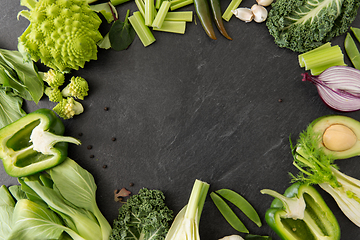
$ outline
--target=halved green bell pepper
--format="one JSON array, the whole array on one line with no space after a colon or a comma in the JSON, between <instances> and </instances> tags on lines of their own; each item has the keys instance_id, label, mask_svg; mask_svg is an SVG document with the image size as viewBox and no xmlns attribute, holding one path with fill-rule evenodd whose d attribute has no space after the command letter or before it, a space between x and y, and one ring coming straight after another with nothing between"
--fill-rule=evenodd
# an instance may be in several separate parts
<instances>
[{"instance_id":1,"label":"halved green bell pepper","mask_svg":"<svg viewBox=\"0 0 360 240\"><path fill-rule=\"evenodd\" d=\"M11 176L18 177L28 176L40 172L58 165L66 159L67 155L68 142L76 144L80 144L80 141L74 138L62 136L65 130L64 126L60 119L56 117L55 113L48 109L39 109L0 129L0 158L3 163L5 171Z\"/></svg>"},{"instance_id":2,"label":"halved green bell pepper","mask_svg":"<svg viewBox=\"0 0 360 240\"><path fill-rule=\"evenodd\" d=\"M270 208L266 211L265 219L267 223L277 234L282 240L336 240L340 239L340 228L335 217L317 190L311 186L297 182L289 187L285 192L284 196L272 190L267 189L261 190L261 193L270 195L276 198L272 203Z\"/></svg>"}]
</instances>

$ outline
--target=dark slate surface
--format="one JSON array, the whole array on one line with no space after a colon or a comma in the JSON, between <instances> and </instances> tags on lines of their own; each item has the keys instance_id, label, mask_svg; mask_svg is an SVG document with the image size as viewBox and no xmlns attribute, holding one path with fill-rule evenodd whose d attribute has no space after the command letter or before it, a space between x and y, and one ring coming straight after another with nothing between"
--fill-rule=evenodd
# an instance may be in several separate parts
<instances>
[{"instance_id":1,"label":"dark slate surface","mask_svg":"<svg viewBox=\"0 0 360 240\"><path fill-rule=\"evenodd\" d=\"M125 187L134 193L143 187L162 190L166 196L168 206L177 213L187 202L195 178L211 183L210 192L222 188L230 188L240 193L252 203L261 217L263 225L260 229L236 211L252 234L270 235L278 239L265 222L264 215L273 198L259 194L261 189L269 188L282 192L290 185L288 172L297 172L293 164L288 140L290 133L294 140L311 121L320 116L339 113L329 108L321 101L313 84L302 82L300 74L304 71L298 65L296 53L276 47L264 24L248 23L248 25L233 17L226 25L228 32L235 40L229 41L216 32L218 40L214 41L206 36L198 20L187 24L186 34L182 35L160 32L155 32L156 42L145 49L137 37L128 51L99 50L98 60L87 63L84 69L72 72L87 79L91 90L83 102L85 113L65 122L66 135L77 137L83 142L81 146L70 146L68 155L94 175L98 188L97 196L100 209L111 223L115 218L120 204L113 201L113 190ZM24 8L19 5L19 1L1 0L0 17L0 47L16 51L17 39L29 24L25 18L16 19L17 13ZM228 235L237 233L225 221L209 198L205 205L200 225L201 238L212 240ZM342 240L357 239L360 230L344 216L330 195L318 189L337 217L342 230ZM343 172L356 178L360 178L358 157L338 162ZM40 108L53 108L53 104L44 97L38 105L27 101L24 106L27 112ZM0 168L1 184L9 185L17 183L16 179L10 177ZM127 9L136 10L135 4L131 1L117 8L123 19ZM360 112L341 113L360 120ZM333 40L333 44L343 45L344 35ZM244 0L242 6L250 7L256 1ZM223 10L230 1L222 1ZM352 26L360 26L358 18ZM193 10L193 6L187 6L185 10Z\"/></svg>"}]
</instances>

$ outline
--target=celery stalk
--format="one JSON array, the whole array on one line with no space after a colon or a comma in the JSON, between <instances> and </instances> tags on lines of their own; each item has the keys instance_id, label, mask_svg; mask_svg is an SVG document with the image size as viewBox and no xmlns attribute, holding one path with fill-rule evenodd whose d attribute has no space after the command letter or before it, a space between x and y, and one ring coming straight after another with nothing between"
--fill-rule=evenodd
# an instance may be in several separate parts
<instances>
[{"instance_id":1,"label":"celery stalk","mask_svg":"<svg viewBox=\"0 0 360 240\"><path fill-rule=\"evenodd\" d=\"M175 12L168 12L165 18L165 20L172 21L179 21L192 22L193 14L193 12L191 11L179 11Z\"/></svg>"},{"instance_id":2,"label":"celery stalk","mask_svg":"<svg viewBox=\"0 0 360 240\"><path fill-rule=\"evenodd\" d=\"M150 26L152 25L154 18L155 14L154 16L154 11L155 7L154 4L154 0L145 0L145 25Z\"/></svg>"},{"instance_id":3,"label":"celery stalk","mask_svg":"<svg viewBox=\"0 0 360 240\"><path fill-rule=\"evenodd\" d=\"M229 21L233 14L232 11L233 10L237 9L240 4L243 1L241 0L232 0L223 14L222 17L224 20Z\"/></svg>"},{"instance_id":4,"label":"celery stalk","mask_svg":"<svg viewBox=\"0 0 360 240\"><path fill-rule=\"evenodd\" d=\"M343 59L343 55L341 50L339 46L337 45L330 48L324 48L324 49L305 56L303 59L305 63L305 69L308 70L317 67L329 64L334 61L336 62Z\"/></svg>"},{"instance_id":5,"label":"celery stalk","mask_svg":"<svg viewBox=\"0 0 360 240\"><path fill-rule=\"evenodd\" d=\"M128 18L130 22L141 41L145 47L151 44L156 41L156 40L153 35L149 28L145 25L145 23L144 19L141 14L140 11L137 11L133 13L133 15Z\"/></svg>"},{"instance_id":6,"label":"celery stalk","mask_svg":"<svg viewBox=\"0 0 360 240\"><path fill-rule=\"evenodd\" d=\"M172 11L185 6L189 5L193 3L193 0L172 0L171 2L171 6L170 8Z\"/></svg>"},{"instance_id":7,"label":"celery stalk","mask_svg":"<svg viewBox=\"0 0 360 240\"><path fill-rule=\"evenodd\" d=\"M184 34L185 32L186 26L186 22L184 21L170 21L164 20L162 25L161 28L158 28L154 27L153 30L160 31L169 32L173 33Z\"/></svg>"},{"instance_id":8,"label":"celery stalk","mask_svg":"<svg viewBox=\"0 0 360 240\"><path fill-rule=\"evenodd\" d=\"M110 0L111 4L115 6L116 6L123 3L130 1L131 0Z\"/></svg>"},{"instance_id":9,"label":"celery stalk","mask_svg":"<svg viewBox=\"0 0 360 240\"><path fill-rule=\"evenodd\" d=\"M143 0L135 0L135 3L138 9L144 18L145 18L145 4Z\"/></svg>"},{"instance_id":10,"label":"celery stalk","mask_svg":"<svg viewBox=\"0 0 360 240\"><path fill-rule=\"evenodd\" d=\"M320 50L323 50L325 48L330 48L332 43L328 42L324 44L319 47L312 50L299 55L298 58L300 67L305 67L304 56L306 59L306 56L310 55Z\"/></svg>"},{"instance_id":11,"label":"celery stalk","mask_svg":"<svg viewBox=\"0 0 360 240\"><path fill-rule=\"evenodd\" d=\"M163 1L161 4L160 8L153 22L152 26L157 28L161 28L161 27L168 12L170 7L170 2L168 1Z\"/></svg>"},{"instance_id":12,"label":"celery stalk","mask_svg":"<svg viewBox=\"0 0 360 240\"><path fill-rule=\"evenodd\" d=\"M163 1L164 0L156 0L155 4L155 8L158 9L159 9Z\"/></svg>"}]
</instances>

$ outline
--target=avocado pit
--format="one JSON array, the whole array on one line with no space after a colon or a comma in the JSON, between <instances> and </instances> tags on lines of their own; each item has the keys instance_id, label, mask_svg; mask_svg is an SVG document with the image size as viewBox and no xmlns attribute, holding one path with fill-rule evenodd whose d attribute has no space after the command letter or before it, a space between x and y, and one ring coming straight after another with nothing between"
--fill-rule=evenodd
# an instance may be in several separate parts
<instances>
[{"instance_id":1,"label":"avocado pit","mask_svg":"<svg viewBox=\"0 0 360 240\"><path fill-rule=\"evenodd\" d=\"M356 144L357 140L356 134L348 127L342 124L334 124L330 126L324 131L322 139L323 139L323 145L328 149L332 151L345 151L351 148Z\"/></svg>"}]
</instances>

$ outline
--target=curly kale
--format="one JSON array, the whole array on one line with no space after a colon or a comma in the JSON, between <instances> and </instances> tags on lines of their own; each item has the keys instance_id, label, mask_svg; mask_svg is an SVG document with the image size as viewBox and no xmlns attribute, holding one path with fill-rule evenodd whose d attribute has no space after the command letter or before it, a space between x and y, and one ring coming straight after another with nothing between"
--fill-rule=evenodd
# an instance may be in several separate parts
<instances>
[{"instance_id":1,"label":"curly kale","mask_svg":"<svg viewBox=\"0 0 360 240\"><path fill-rule=\"evenodd\" d=\"M315 48L346 32L355 18L360 4L360 0L277 0L271 7L266 24L270 33L274 38L275 42L278 46L288 48L296 52L305 52Z\"/></svg>"},{"instance_id":2,"label":"curly kale","mask_svg":"<svg viewBox=\"0 0 360 240\"><path fill-rule=\"evenodd\" d=\"M168 208L165 204L165 196L160 190L151 190L144 188L136 195L131 196L123 206L119 210L118 218L114 221L112 234L111 235L110 240L119 240L132 239L136 240L140 239L145 240L163 240L165 237L170 227L170 224L173 218L173 211Z\"/></svg>"}]
</instances>

